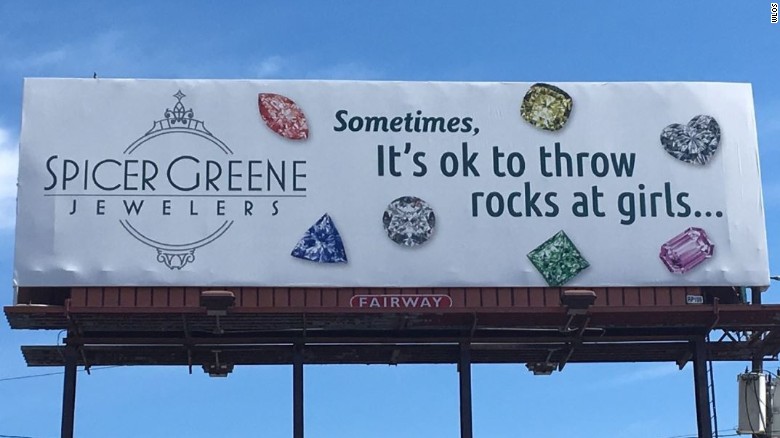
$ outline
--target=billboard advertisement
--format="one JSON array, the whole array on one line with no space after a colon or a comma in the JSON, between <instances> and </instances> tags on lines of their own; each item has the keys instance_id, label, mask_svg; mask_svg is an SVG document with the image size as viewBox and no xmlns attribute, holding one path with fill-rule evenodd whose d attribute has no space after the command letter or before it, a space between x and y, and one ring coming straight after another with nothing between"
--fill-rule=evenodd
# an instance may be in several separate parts
<instances>
[{"instance_id":1,"label":"billboard advertisement","mask_svg":"<svg viewBox=\"0 0 780 438\"><path fill-rule=\"evenodd\" d=\"M716 285L759 286L768 284L768 263L752 94L750 84L704 83L458 83L417 82L29 79L25 83L18 194L15 276L17 286L367 286L382 287L537 286L657 286Z\"/></svg>"}]
</instances>

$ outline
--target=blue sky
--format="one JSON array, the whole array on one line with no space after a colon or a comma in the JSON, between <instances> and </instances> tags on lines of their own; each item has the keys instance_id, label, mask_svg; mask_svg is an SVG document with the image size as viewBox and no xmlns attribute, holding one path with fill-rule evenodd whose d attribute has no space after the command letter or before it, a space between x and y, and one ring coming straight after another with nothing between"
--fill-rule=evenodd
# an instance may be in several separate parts
<instances>
[{"instance_id":1,"label":"blue sky","mask_svg":"<svg viewBox=\"0 0 780 438\"><path fill-rule=\"evenodd\" d=\"M582 2L548 1L543 2L487 1L480 4L462 1L226 2L184 1L149 2L17 1L0 2L0 276L7 286L0 291L0 305L12 303L13 213L23 77L92 77L189 78L250 78L493 81L729 81L753 83L760 145L771 272L780 275L780 235L775 231L780 219L780 176L774 172L780 153L780 60L780 24L770 24L770 2L753 0L744 2L657 0L652 2L600 1ZM571 365L550 377L533 377L522 365L474 366L474 429L476 437L667 437L696 434L691 368L678 371L674 364ZM77 437L291 436L291 369L287 367L240 367L227 379L210 379L199 371L190 376L185 368L112 368L79 375L76 421ZM311 366L306 368L306 431L308 437L458 436L457 374L454 366ZM54 376L0 382L0 434L41 438L58 436L62 377ZM0 322L0 379L57 370L26 368L18 347L23 344L54 344L57 332L12 332ZM747 363L715 365L720 429L732 430L736 423L736 375ZM771 288L764 301L780 302Z\"/></svg>"}]
</instances>

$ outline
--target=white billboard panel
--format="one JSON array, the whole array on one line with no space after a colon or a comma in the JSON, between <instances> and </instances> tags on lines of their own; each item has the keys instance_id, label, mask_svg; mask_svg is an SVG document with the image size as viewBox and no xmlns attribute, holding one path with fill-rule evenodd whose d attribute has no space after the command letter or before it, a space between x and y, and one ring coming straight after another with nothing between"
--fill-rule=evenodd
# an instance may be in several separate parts
<instances>
[{"instance_id":1,"label":"white billboard panel","mask_svg":"<svg viewBox=\"0 0 780 438\"><path fill-rule=\"evenodd\" d=\"M28 79L25 84L23 124L21 138L15 275L18 286L192 285L311 286L599 286L768 285L768 265L751 86L744 84L700 83L404 83L400 82Z\"/></svg>"}]
</instances>

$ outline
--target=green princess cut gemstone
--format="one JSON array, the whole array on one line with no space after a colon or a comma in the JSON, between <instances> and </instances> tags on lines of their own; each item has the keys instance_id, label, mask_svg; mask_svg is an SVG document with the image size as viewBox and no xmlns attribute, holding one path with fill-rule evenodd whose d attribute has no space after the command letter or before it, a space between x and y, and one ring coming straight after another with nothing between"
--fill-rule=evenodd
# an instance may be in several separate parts
<instances>
[{"instance_id":1,"label":"green princess cut gemstone","mask_svg":"<svg viewBox=\"0 0 780 438\"><path fill-rule=\"evenodd\" d=\"M549 286L555 287L563 285L589 266L588 261L584 258L564 231L560 231L533 250L527 255L531 262L545 279Z\"/></svg>"},{"instance_id":2,"label":"green princess cut gemstone","mask_svg":"<svg viewBox=\"0 0 780 438\"><path fill-rule=\"evenodd\" d=\"M532 125L545 130L556 131L562 128L566 123L572 110L573 102L572 98L566 92L559 88L552 85L541 83L537 83L530 87L523 99L521 106L521 114L522 118Z\"/></svg>"}]
</instances>

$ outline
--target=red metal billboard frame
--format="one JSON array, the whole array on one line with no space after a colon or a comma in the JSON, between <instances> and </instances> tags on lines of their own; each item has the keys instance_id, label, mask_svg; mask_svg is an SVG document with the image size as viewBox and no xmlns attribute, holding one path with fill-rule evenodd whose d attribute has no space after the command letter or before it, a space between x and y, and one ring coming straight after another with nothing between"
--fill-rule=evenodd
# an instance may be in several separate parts
<instances>
[{"instance_id":1,"label":"red metal billboard frame","mask_svg":"<svg viewBox=\"0 0 780 438\"><path fill-rule=\"evenodd\" d=\"M462 437L471 437L471 363L524 363L534 373L548 373L576 362L675 362L681 367L693 361L699 436L712 436L706 369L706 361L753 361L754 369L760 369L763 360L774 360L780 352L780 305L760 305L760 289L754 289L749 305L741 289L721 287L595 288L579 296L561 288L175 288L19 288L16 305L3 309L12 328L68 330L63 345L21 347L28 366L65 366L62 436L72 437L77 367L104 365L173 365L199 367L215 375L229 373L235 365L284 364L293 365L294 437L303 437L303 365L308 364L396 364L447 363L459 365ZM402 297L406 303L422 303L422 297L446 297L447 307L393 307L388 297ZM719 338L708 342L711 331L718 330ZM222 290L208 303L210 290Z\"/></svg>"}]
</instances>

